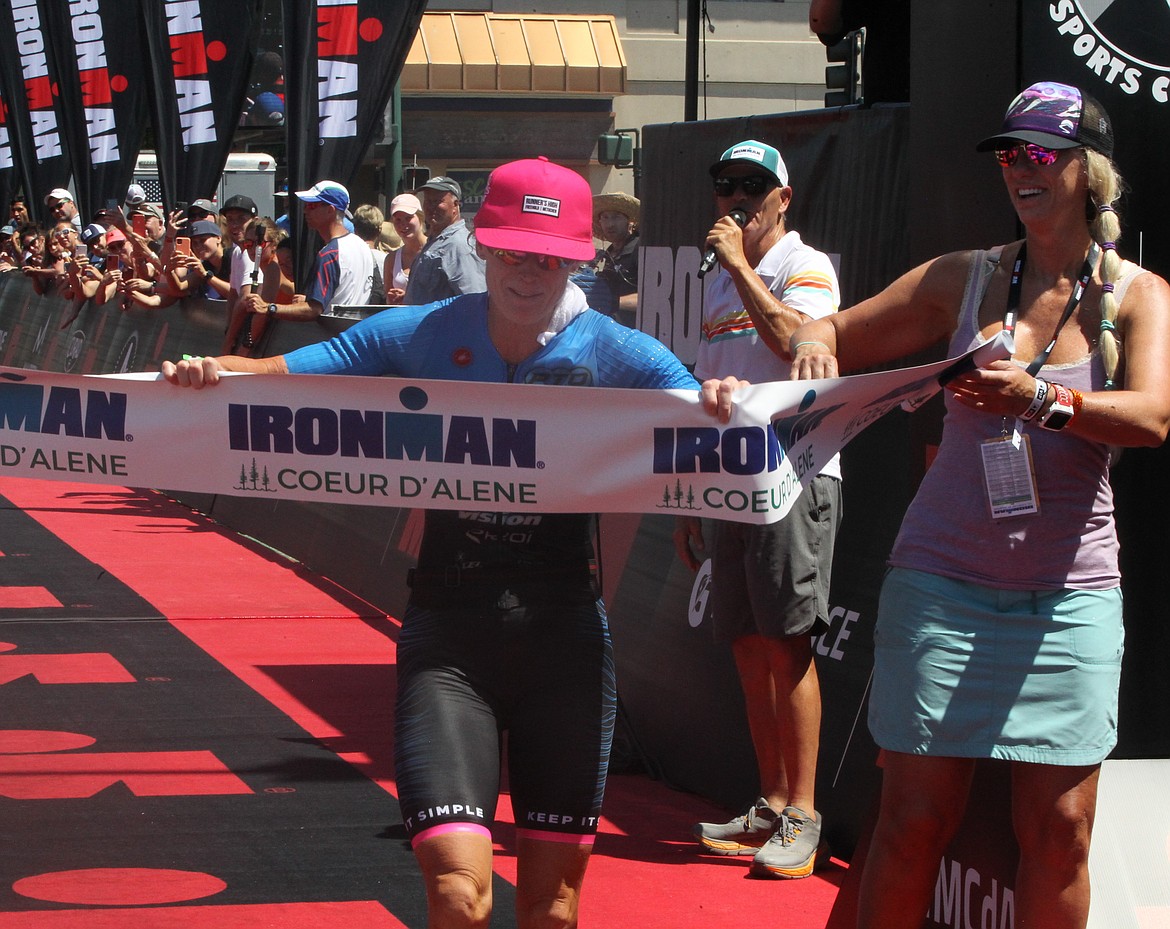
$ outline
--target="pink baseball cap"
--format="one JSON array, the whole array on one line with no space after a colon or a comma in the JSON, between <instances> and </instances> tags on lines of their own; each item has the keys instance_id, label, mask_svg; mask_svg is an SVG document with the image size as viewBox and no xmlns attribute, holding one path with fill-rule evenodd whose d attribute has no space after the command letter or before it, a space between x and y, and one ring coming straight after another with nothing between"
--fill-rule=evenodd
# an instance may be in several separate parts
<instances>
[{"instance_id":1,"label":"pink baseball cap","mask_svg":"<svg viewBox=\"0 0 1170 929\"><path fill-rule=\"evenodd\" d=\"M400 212L413 215L418 213L422 210L422 206L417 196L409 193L404 193L392 198L390 209L390 215Z\"/></svg>"},{"instance_id":2,"label":"pink baseball cap","mask_svg":"<svg viewBox=\"0 0 1170 929\"><path fill-rule=\"evenodd\" d=\"M582 261L594 258L595 252L592 237L592 192L586 180L573 170L553 163L542 156L508 163L495 169L490 175L481 206L475 216L475 234L478 241L489 248L529 252Z\"/></svg>"},{"instance_id":3,"label":"pink baseball cap","mask_svg":"<svg viewBox=\"0 0 1170 929\"><path fill-rule=\"evenodd\" d=\"M119 241L125 241L126 237L122 231L116 226L112 226L106 230L105 239L107 244Z\"/></svg>"}]
</instances>

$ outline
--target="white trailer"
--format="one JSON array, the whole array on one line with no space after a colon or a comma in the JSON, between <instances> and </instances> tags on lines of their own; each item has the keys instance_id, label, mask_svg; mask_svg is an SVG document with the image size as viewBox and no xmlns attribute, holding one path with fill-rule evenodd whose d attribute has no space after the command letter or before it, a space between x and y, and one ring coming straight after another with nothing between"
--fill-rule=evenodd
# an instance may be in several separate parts
<instances>
[{"instance_id":1,"label":"white trailer","mask_svg":"<svg viewBox=\"0 0 1170 929\"><path fill-rule=\"evenodd\" d=\"M275 193L276 159L270 155L262 153L234 153L229 155L222 175L214 191L206 192L217 206L233 195L245 195L251 197L257 205L259 215L274 217L278 214ZM162 205L162 192L157 167L157 158L154 152L147 151L138 154L133 181L143 188L148 202ZM285 211L283 202L278 209L281 214Z\"/></svg>"}]
</instances>

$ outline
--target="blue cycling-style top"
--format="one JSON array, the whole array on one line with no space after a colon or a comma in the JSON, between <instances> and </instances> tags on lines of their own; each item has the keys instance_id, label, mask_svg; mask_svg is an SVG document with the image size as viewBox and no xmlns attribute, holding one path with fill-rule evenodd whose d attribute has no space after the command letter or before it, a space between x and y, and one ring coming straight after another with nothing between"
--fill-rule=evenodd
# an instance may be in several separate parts
<instances>
[{"instance_id":1,"label":"blue cycling-style top","mask_svg":"<svg viewBox=\"0 0 1170 929\"><path fill-rule=\"evenodd\" d=\"M461 296L429 306L393 308L373 315L328 341L300 348L285 356L290 373L381 375L449 380L630 388L698 388L695 379L664 345L644 333L626 328L597 312L583 311L521 363L512 367L497 353L488 333L486 292Z\"/></svg>"},{"instance_id":2,"label":"blue cycling-style top","mask_svg":"<svg viewBox=\"0 0 1170 929\"><path fill-rule=\"evenodd\" d=\"M438 304L386 309L356 324L329 341L300 348L285 356L289 373L368 375L471 381L628 388L697 389L699 385L678 359L660 342L592 310L579 311L541 347L518 364L509 364L497 352L488 333L486 292L459 296ZM416 601L428 590L441 589L445 604L466 597L494 601L519 585L556 595L577 578L586 579L592 563L591 516L580 514L520 514L430 510L427 516L414 587ZM574 286L570 293L585 304Z\"/></svg>"}]
</instances>

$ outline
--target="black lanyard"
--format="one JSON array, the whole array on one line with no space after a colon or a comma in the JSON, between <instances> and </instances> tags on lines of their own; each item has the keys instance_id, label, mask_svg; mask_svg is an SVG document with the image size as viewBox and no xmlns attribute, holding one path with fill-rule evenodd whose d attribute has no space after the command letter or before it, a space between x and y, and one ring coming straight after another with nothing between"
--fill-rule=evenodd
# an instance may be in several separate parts
<instances>
[{"instance_id":1,"label":"black lanyard","mask_svg":"<svg viewBox=\"0 0 1170 929\"><path fill-rule=\"evenodd\" d=\"M1081 300L1091 278L1099 255L1099 249L1095 241L1091 246L1085 260L1080 276L1073 289L1061 318L1049 343L1027 367L1027 373L1033 376L1040 371L1053 349L1061 331ZM1018 254L1013 266L1003 324L1004 331L1014 336L1019 309L1022 275L1026 257L1026 242L1021 244Z\"/></svg>"}]
</instances>

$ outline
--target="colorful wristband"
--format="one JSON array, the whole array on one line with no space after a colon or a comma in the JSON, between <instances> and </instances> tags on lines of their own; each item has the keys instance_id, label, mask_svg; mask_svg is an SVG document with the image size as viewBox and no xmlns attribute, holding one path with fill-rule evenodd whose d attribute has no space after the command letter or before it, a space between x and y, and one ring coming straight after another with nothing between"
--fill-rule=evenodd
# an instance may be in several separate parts
<instances>
[{"instance_id":1,"label":"colorful wristband","mask_svg":"<svg viewBox=\"0 0 1170 929\"><path fill-rule=\"evenodd\" d=\"M1049 388L1049 383L1040 378L1035 378L1035 392L1034 397L1029 405L1019 418L1025 422L1029 422L1035 418L1042 408L1047 396Z\"/></svg>"}]
</instances>

